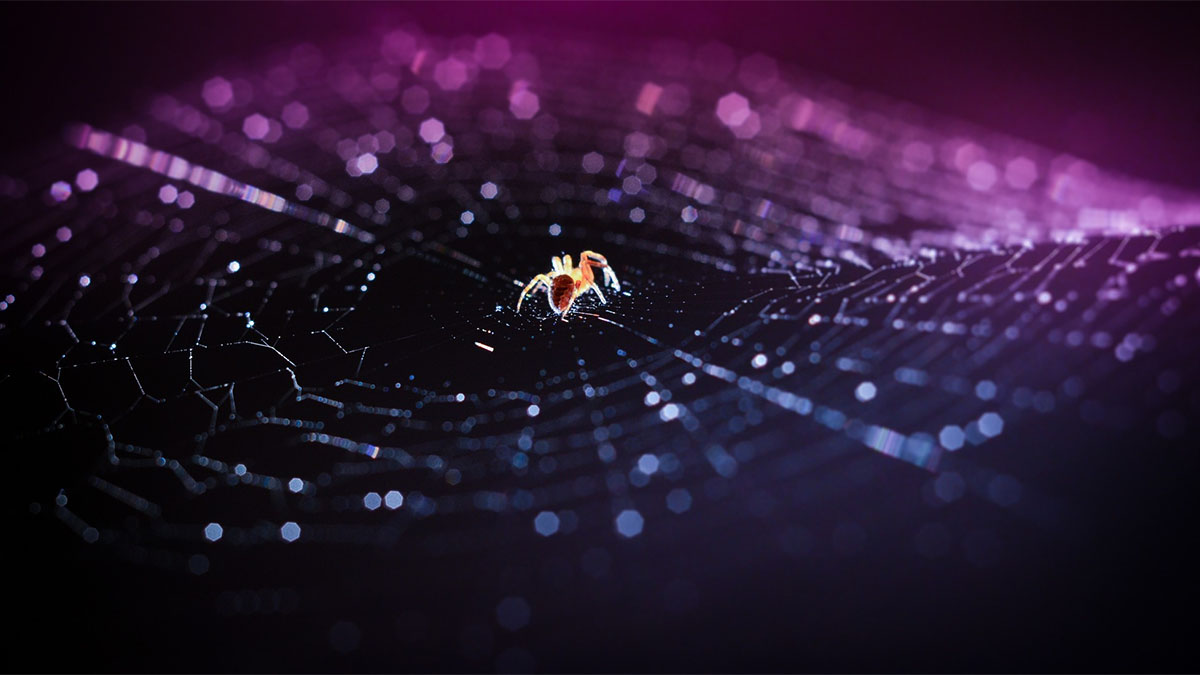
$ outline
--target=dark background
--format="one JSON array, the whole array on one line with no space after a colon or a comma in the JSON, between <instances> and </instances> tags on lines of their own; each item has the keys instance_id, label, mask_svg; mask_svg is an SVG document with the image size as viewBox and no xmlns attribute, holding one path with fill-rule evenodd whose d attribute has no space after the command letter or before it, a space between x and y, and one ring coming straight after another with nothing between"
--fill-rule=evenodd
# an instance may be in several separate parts
<instances>
[{"instance_id":1,"label":"dark background","mask_svg":"<svg viewBox=\"0 0 1200 675\"><path fill-rule=\"evenodd\" d=\"M1104 167L1195 188L1200 186L1200 67L1188 5L1058 4L536 3L403 5L369 4L165 4L5 5L1 10L5 124L0 126L0 171L23 156L22 148L56 136L64 123L142 110L143 96L281 45L362 31L406 15L432 33L587 31L621 38L670 36L698 45L717 38L744 52L757 50L827 75L1087 158ZM733 589L711 603L734 611L699 615L670 643L657 644L653 615L604 614L624 622L624 635L644 635L643 642L615 643L583 613L561 628L558 651L542 654L542 666L606 671L629 667L628 654L640 654L646 670L796 669L797 663L778 646L796 643L796 653L826 655L801 665L813 670L980 670L983 663L1000 670L1079 668L1124 671L1194 668L1194 616L1180 622L1173 617L1194 610L1196 560L1185 544L1193 535L1195 455L1161 453L1137 435L1080 438L1049 425L1024 431L1034 440L1003 460L1016 467L1055 447L1063 483L1108 526L1022 550L1025 563L1004 574L978 571L955 577L936 567L889 571L884 555L808 575L781 575L713 587ZM21 656L18 670L73 664L76 669L159 670L171 662L179 670L322 670L379 668L365 652L358 661L283 661L291 643L325 638L325 623L295 635L257 617L231 617L220 627L262 647L255 650L202 643L203 634L178 630L204 593L208 576L179 601L162 590L185 584L173 570L96 564L61 542L30 555L30 568L10 577L34 595L10 644ZM576 587L579 607L631 607L640 602L629 585ZM430 599L456 609L494 594L481 580L451 589L429 588ZM386 622L364 623L365 639L382 646L396 633L390 596L374 589L373 608ZM903 481L888 497L892 505L912 504L918 478L908 467L885 465ZM715 535L706 567L737 571L740 554ZM402 644L410 668L435 670L439 651ZM667 553L668 541L628 549L625 570ZM381 577L384 561L367 559L341 575L349 580ZM365 601L348 595L321 599L335 612ZM547 588L534 605L562 602L566 592ZM738 605L764 597L773 600L736 616ZM40 640L61 641L46 655L29 648ZM935 588L928 598L882 590ZM116 599L133 624L108 616ZM1136 447L1145 459L1130 465L1123 449ZM117 589L144 588L143 594L114 599ZM169 597L173 615L154 620L164 605L160 596ZM1068 469L1087 463L1093 471L1075 477ZM846 599L834 592L858 585L861 591ZM1032 575L1044 572L1048 560L1062 565L1052 574ZM606 606L585 594L594 590L612 603ZM316 558L306 568L335 569ZM45 543L46 535L9 540ZM803 596L812 603L797 607L791 598ZM837 616L817 610L842 606ZM912 516L896 507L897 521ZM999 449L983 457L998 462Z\"/></svg>"},{"instance_id":2,"label":"dark background","mask_svg":"<svg viewBox=\"0 0 1200 675\"><path fill-rule=\"evenodd\" d=\"M1074 154L1111 169L1187 187L1200 187L1200 66L1190 3L756 3L605 3L453 2L422 4L350 3L167 3L7 4L1 10L5 122L0 140L8 151L57 132L68 121L136 108L140 95L209 74L217 64L240 61L273 46L357 32L408 16L429 32L452 36L465 33L585 31L622 39L667 36L698 44L717 39L746 52L758 50L807 69Z\"/></svg>"}]
</instances>

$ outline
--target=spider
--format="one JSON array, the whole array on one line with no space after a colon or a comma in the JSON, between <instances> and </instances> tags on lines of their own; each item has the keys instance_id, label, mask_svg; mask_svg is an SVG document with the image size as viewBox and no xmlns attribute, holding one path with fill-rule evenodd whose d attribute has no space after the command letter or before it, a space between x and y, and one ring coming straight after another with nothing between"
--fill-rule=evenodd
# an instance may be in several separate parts
<instances>
[{"instance_id":1,"label":"spider","mask_svg":"<svg viewBox=\"0 0 1200 675\"><path fill-rule=\"evenodd\" d=\"M554 312L561 315L563 321L567 320L567 315L575 300L581 295L590 290L596 293L602 303L606 303L606 299L601 291L600 284L596 283L593 268L603 268L604 283L619 291L620 287L616 276L604 256L592 251L582 251L578 268L573 267L571 255L564 255L561 260L558 256L552 257L552 270L547 274L539 274L532 279L522 292L517 304L518 313L526 295L537 290L539 283L545 287L549 304Z\"/></svg>"}]
</instances>

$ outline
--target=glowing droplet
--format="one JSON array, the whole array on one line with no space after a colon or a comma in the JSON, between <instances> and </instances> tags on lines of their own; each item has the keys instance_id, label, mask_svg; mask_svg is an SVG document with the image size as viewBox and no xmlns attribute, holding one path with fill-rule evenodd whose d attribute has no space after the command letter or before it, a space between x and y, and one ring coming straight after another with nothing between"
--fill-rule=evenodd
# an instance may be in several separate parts
<instances>
[{"instance_id":1,"label":"glowing droplet","mask_svg":"<svg viewBox=\"0 0 1200 675\"><path fill-rule=\"evenodd\" d=\"M622 510L615 520L616 530L623 536L627 538L631 538L638 535L642 532L644 524L644 518L637 510L631 509Z\"/></svg>"},{"instance_id":2,"label":"glowing droplet","mask_svg":"<svg viewBox=\"0 0 1200 675\"><path fill-rule=\"evenodd\" d=\"M69 199L72 193L71 185L64 181L58 181L53 183L50 189L50 195L54 201L61 203Z\"/></svg>"}]
</instances>

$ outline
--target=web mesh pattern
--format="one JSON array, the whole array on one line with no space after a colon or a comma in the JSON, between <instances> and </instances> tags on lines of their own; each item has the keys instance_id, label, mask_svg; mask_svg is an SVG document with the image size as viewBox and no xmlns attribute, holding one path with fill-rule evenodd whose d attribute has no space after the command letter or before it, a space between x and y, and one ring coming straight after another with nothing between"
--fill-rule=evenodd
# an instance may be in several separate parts
<instances>
[{"instance_id":1,"label":"web mesh pattern","mask_svg":"<svg viewBox=\"0 0 1200 675\"><path fill-rule=\"evenodd\" d=\"M570 619L581 605L622 621L616 635L652 635L656 624L812 579L883 562L936 577L961 569L1048 576L1038 550L1067 559L1093 538L1113 471L1139 475L1194 440L1197 261L1197 196L1108 174L1081 161L799 73L764 56L666 42L596 57L600 47L500 35L452 41L406 29L369 41L288 49L258 64L178 87L113 125L87 119L29 161L27 173L0 178L0 226L5 457L24 527L118 578L149 565L169 588L190 588L187 626L273 616L270 626L304 643L237 661L252 668L376 652L399 638L410 655L390 668L446 663L521 669L575 664L565 643L601 648ZM516 313L519 290L555 256L602 252L622 280L620 292L581 296L564 322L536 294ZM769 570L774 587L736 580L749 569ZM234 664L217 649L197 663Z\"/></svg>"}]
</instances>

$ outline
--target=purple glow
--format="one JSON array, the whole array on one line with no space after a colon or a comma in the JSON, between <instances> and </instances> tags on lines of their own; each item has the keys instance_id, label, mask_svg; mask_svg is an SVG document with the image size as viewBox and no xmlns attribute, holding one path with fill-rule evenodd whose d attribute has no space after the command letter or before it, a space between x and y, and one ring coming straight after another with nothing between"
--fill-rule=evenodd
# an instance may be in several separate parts
<instances>
[{"instance_id":1,"label":"purple glow","mask_svg":"<svg viewBox=\"0 0 1200 675\"><path fill-rule=\"evenodd\" d=\"M523 82L514 83L514 89L509 97L509 109L516 118L526 120L531 119L540 111L540 104L539 97L527 88Z\"/></svg>"},{"instance_id":2,"label":"purple glow","mask_svg":"<svg viewBox=\"0 0 1200 675\"><path fill-rule=\"evenodd\" d=\"M450 58L437 63L434 69L433 78L440 88L447 91L453 91L461 89L469 79L470 75L466 64L454 58Z\"/></svg>"},{"instance_id":3,"label":"purple glow","mask_svg":"<svg viewBox=\"0 0 1200 675\"><path fill-rule=\"evenodd\" d=\"M50 195L53 200L60 203L65 201L71 197L72 192L71 185L64 181L58 181L51 185L49 192Z\"/></svg>"},{"instance_id":4,"label":"purple glow","mask_svg":"<svg viewBox=\"0 0 1200 675\"><path fill-rule=\"evenodd\" d=\"M229 81L221 77L215 77L205 82L203 87L202 96L206 104L213 110L224 110L232 105L234 96L233 87Z\"/></svg>"},{"instance_id":5,"label":"purple glow","mask_svg":"<svg viewBox=\"0 0 1200 675\"><path fill-rule=\"evenodd\" d=\"M475 58L480 67L491 70L496 70L504 67L509 61L511 57L511 51L508 39L496 33L492 33L477 39L474 52Z\"/></svg>"},{"instance_id":6,"label":"purple glow","mask_svg":"<svg viewBox=\"0 0 1200 675\"><path fill-rule=\"evenodd\" d=\"M443 123L436 118L429 118L422 122L419 128L419 136L427 143L433 144L441 140L445 135L445 128Z\"/></svg>"},{"instance_id":7,"label":"purple glow","mask_svg":"<svg viewBox=\"0 0 1200 675\"><path fill-rule=\"evenodd\" d=\"M270 127L268 119L262 115L256 113L246 117L243 122L242 129L247 138L254 140L261 140L267 137Z\"/></svg>"},{"instance_id":8,"label":"purple glow","mask_svg":"<svg viewBox=\"0 0 1200 675\"><path fill-rule=\"evenodd\" d=\"M76 186L83 192L89 192L95 189L99 182L98 174L93 169L83 169L76 176Z\"/></svg>"},{"instance_id":9,"label":"purple glow","mask_svg":"<svg viewBox=\"0 0 1200 675\"><path fill-rule=\"evenodd\" d=\"M302 103L294 101L284 107L281 115L282 119L287 126L292 129L301 129L309 122L309 115L307 107Z\"/></svg>"},{"instance_id":10,"label":"purple glow","mask_svg":"<svg viewBox=\"0 0 1200 675\"><path fill-rule=\"evenodd\" d=\"M720 98L717 103L716 110L717 117L727 126L732 128L743 124L750 118L751 112L748 99L737 92L731 92Z\"/></svg>"}]
</instances>

